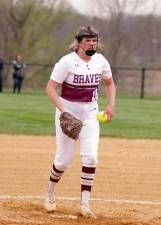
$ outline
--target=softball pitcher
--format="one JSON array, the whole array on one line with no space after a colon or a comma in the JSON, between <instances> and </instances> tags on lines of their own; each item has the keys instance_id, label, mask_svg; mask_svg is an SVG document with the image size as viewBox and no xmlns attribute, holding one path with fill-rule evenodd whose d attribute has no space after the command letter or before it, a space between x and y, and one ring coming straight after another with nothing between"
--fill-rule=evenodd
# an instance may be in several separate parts
<instances>
[{"instance_id":1,"label":"softball pitcher","mask_svg":"<svg viewBox=\"0 0 161 225\"><path fill-rule=\"evenodd\" d=\"M61 130L59 118L62 112L69 112L83 122L83 126L79 136L80 144L80 153L82 165L81 180L81 196L80 213L84 216L91 217L95 217L89 206L90 194L94 179L97 162L97 155L100 131L99 130L99 124L96 116L98 112L98 105L97 100L98 96L97 92L100 81L102 79L104 83L105 92L108 103L105 110L110 120L112 119L115 109L115 87L109 63L102 54L96 53L96 50L99 45L98 33L92 27L81 27L76 31L75 41L70 45L69 49L70 53L61 58L58 63L56 63L47 86L47 93L51 101L56 108L55 124L56 128L56 149L55 158L50 173L50 177L48 185L47 195L45 201L45 207L47 211L55 211L56 207L55 194L55 188L67 167L71 164L74 154L76 141L65 135ZM59 97L56 88L61 84L61 93Z\"/></svg>"}]
</instances>

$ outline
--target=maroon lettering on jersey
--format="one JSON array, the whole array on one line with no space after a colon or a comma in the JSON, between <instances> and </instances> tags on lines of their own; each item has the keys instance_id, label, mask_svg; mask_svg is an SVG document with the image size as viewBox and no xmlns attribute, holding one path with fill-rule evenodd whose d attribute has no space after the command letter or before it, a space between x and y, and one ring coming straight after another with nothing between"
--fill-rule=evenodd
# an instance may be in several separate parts
<instances>
[{"instance_id":1,"label":"maroon lettering on jersey","mask_svg":"<svg viewBox=\"0 0 161 225\"><path fill-rule=\"evenodd\" d=\"M73 84L74 83L78 83L78 81L79 75L74 74Z\"/></svg>"},{"instance_id":2,"label":"maroon lettering on jersey","mask_svg":"<svg viewBox=\"0 0 161 225\"><path fill-rule=\"evenodd\" d=\"M84 83L84 76L83 75L79 75L79 83Z\"/></svg>"},{"instance_id":3,"label":"maroon lettering on jersey","mask_svg":"<svg viewBox=\"0 0 161 225\"><path fill-rule=\"evenodd\" d=\"M89 74L83 75L79 74L81 75L74 74L73 79L73 84L85 84L98 85L101 77L101 74Z\"/></svg>"},{"instance_id":4,"label":"maroon lettering on jersey","mask_svg":"<svg viewBox=\"0 0 161 225\"><path fill-rule=\"evenodd\" d=\"M90 81L89 76L86 76L85 81L85 83L90 83Z\"/></svg>"},{"instance_id":5,"label":"maroon lettering on jersey","mask_svg":"<svg viewBox=\"0 0 161 225\"><path fill-rule=\"evenodd\" d=\"M97 84L100 80L100 78L101 74L95 74L95 81Z\"/></svg>"},{"instance_id":6,"label":"maroon lettering on jersey","mask_svg":"<svg viewBox=\"0 0 161 225\"><path fill-rule=\"evenodd\" d=\"M96 100L97 100L97 95L98 85L90 85L86 86L82 85L80 86L72 85L66 82L63 82L62 84L61 93L61 97L70 101L83 102L90 102Z\"/></svg>"}]
</instances>

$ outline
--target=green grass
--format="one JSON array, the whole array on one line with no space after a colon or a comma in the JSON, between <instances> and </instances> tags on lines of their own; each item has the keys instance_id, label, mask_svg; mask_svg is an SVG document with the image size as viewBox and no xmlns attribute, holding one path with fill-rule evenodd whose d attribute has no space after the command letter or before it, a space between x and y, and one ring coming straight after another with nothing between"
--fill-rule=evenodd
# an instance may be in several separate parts
<instances>
[{"instance_id":1,"label":"green grass","mask_svg":"<svg viewBox=\"0 0 161 225\"><path fill-rule=\"evenodd\" d=\"M54 107L52 106L47 97L45 94L37 94L39 93L31 94L32 93L14 94L10 93L6 94L2 93L4 94L0 94L0 133L17 134L25 134L44 135L48 135L53 133L53 126L54 128L53 121Z\"/></svg>"},{"instance_id":2,"label":"green grass","mask_svg":"<svg viewBox=\"0 0 161 225\"><path fill-rule=\"evenodd\" d=\"M43 135L51 135L55 133L54 122L54 114L55 108L53 107L45 93L29 92L18 94L6 93L0 94L0 133L11 134L20 134ZM105 124L101 124L101 136L115 137L136 138L157 139L161 139L161 101L159 98L155 98L141 99L133 97L117 97L116 110L116 114L111 123ZM106 100L102 97L99 98L100 109L104 109Z\"/></svg>"},{"instance_id":3,"label":"green grass","mask_svg":"<svg viewBox=\"0 0 161 225\"><path fill-rule=\"evenodd\" d=\"M153 98L149 99L141 99L132 97L124 98L120 98L117 98L116 110L116 114L112 122L107 125L101 124L101 135L106 136L106 135L114 137L140 138L157 139L161 139L161 122L160 118L161 112L161 100ZM105 102L104 98L100 98L100 107L102 110L105 103Z\"/></svg>"}]
</instances>

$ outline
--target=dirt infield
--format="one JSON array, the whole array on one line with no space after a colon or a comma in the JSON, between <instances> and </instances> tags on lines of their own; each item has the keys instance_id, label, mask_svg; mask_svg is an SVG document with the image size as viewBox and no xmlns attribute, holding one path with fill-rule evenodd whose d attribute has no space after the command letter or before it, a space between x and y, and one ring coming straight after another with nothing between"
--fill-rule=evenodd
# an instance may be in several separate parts
<instances>
[{"instance_id":1,"label":"dirt infield","mask_svg":"<svg viewBox=\"0 0 161 225\"><path fill-rule=\"evenodd\" d=\"M99 163L97 169L95 182L92 194L91 207L97 215L99 219L87 219L83 218L79 215L80 173L79 143L78 142L75 158L71 166L65 173L63 178L58 185L57 194L57 212L49 214L44 210L43 205L44 196L46 191L49 171L54 153L55 145L55 141L54 137L41 137L6 135L0 135L0 207L0 225L75 225L79 224L83 225L87 224L100 225L161 225L161 141L153 140L137 140L115 139L104 138L100 140L99 155Z\"/></svg>"}]
</instances>

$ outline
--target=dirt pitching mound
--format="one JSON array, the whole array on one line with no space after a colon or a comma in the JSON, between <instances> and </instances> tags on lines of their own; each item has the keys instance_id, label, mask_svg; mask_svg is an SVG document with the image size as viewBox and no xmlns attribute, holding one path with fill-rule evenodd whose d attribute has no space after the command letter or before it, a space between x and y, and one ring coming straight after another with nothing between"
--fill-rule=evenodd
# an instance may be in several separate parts
<instances>
[{"instance_id":1,"label":"dirt pitching mound","mask_svg":"<svg viewBox=\"0 0 161 225\"><path fill-rule=\"evenodd\" d=\"M104 138L100 140L99 153L99 161L96 172L96 176L90 203L92 210L97 214L97 219L84 218L79 214L80 196L80 177L81 165L79 153L79 143L77 144L74 161L71 166L65 173L63 178L59 183L56 190L57 200L57 209L55 213L47 213L43 206L44 199L46 191L50 167L51 166L55 150L55 138L51 137L18 136L14 135L0 135L0 155L1 159L0 170L0 224L3 225L42 225L74 225L79 224L83 225L87 224L100 225L161 225L161 187L160 183L161 173L161 141L153 140L137 140L115 139Z\"/></svg>"}]
</instances>

